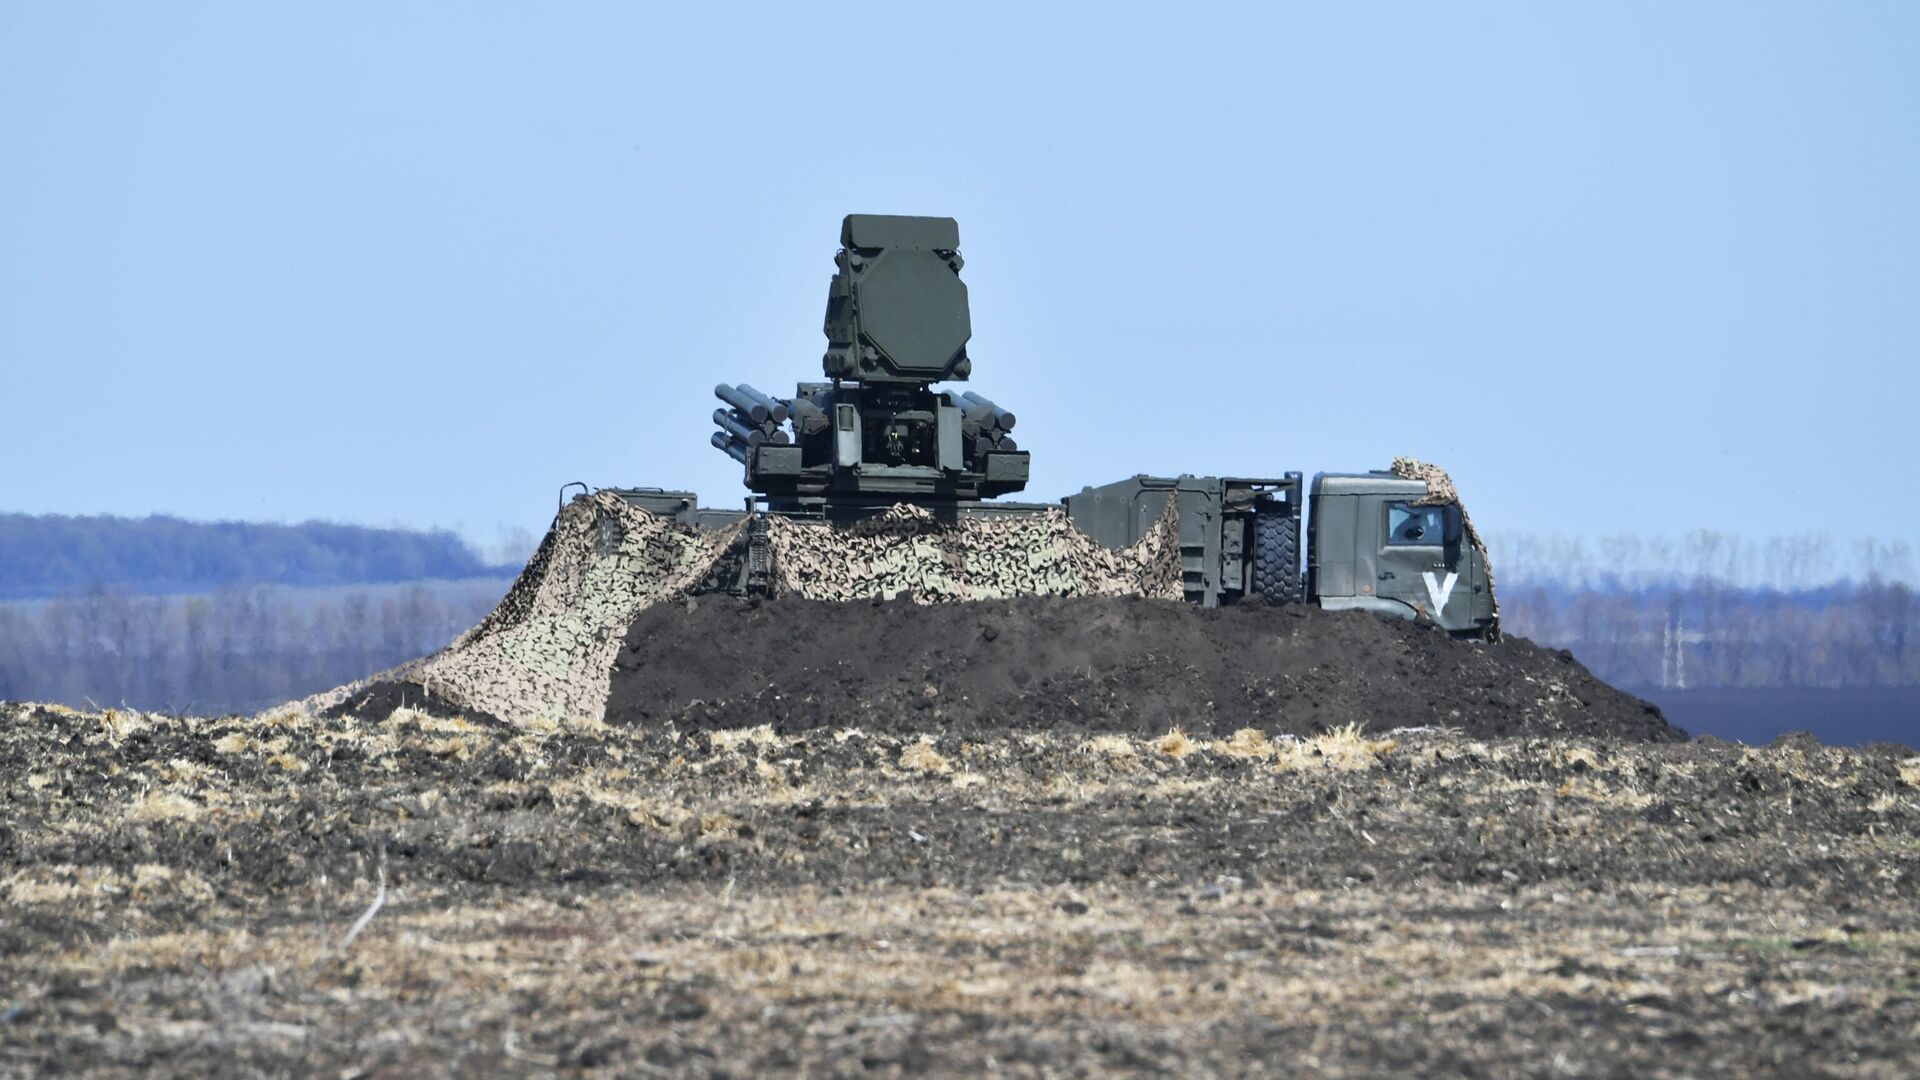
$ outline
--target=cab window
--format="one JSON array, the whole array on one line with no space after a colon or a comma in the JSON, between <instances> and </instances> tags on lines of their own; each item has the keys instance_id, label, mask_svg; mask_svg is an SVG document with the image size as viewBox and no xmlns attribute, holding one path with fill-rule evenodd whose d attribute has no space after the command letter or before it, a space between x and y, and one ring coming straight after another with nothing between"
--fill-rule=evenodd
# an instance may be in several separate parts
<instances>
[{"instance_id":1,"label":"cab window","mask_svg":"<svg viewBox=\"0 0 1920 1080\"><path fill-rule=\"evenodd\" d=\"M1445 538L1445 508L1439 505L1417 506L1404 502L1388 503L1388 546L1442 546Z\"/></svg>"}]
</instances>

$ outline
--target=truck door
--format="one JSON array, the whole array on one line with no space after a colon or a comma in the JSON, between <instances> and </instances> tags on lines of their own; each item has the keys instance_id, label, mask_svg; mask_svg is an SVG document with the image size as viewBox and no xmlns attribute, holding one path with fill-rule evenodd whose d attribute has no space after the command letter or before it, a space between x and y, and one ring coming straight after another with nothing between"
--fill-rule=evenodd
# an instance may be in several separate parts
<instances>
[{"instance_id":1,"label":"truck door","mask_svg":"<svg viewBox=\"0 0 1920 1080\"><path fill-rule=\"evenodd\" d=\"M1444 626L1469 625L1470 587L1462 560L1458 509L1450 505L1417 505L1409 499L1383 499L1377 512L1383 516L1381 538L1376 561L1375 596L1405 603L1415 612Z\"/></svg>"}]
</instances>

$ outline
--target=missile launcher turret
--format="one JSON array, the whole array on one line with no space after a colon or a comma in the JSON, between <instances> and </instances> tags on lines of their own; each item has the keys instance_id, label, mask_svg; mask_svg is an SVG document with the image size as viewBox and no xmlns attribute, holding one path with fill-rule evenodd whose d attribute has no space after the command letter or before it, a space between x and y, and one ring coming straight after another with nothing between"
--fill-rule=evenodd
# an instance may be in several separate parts
<instances>
[{"instance_id":1,"label":"missile launcher turret","mask_svg":"<svg viewBox=\"0 0 1920 1080\"><path fill-rule=\"evenodd\" d=\"M965 381L971 374L971 324L956 222L950 218L855 214L845 217L824 319L823 382L800 382L791 398L774 398L746 385L719 385L714 393L730 408L715 411L712 444L744 465L743 482L776 512L833 518L857 517L900 502L951 509L1025 488L1030 458L1010 438L1016 415L979 394L935 388L936 383Z\"/></svg>"}]
</instances>

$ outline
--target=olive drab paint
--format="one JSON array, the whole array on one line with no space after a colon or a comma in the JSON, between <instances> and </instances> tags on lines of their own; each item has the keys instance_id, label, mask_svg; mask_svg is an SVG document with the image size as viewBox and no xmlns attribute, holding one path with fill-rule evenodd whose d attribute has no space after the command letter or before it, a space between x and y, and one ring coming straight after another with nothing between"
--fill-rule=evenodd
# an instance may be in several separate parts
<instances>
[{"instance_id":1,"label":"olive drab paint","mask_svg":"<svg viewBox=\"0 0 1920 1080\"><path fill-rule=\"evenodd\" d=\"M1486 553L1467 534L1458 502L1420 504L1432 497L1428 482L1381 471L1361 473L1323 473L1314 477L1309 497L1313 520L1308 553L1308 590L1322 607L1360 609L1395 617L1425 619L1457 633L1491 634L1498 626ZM1396 521L1409 522L1423 511L1437 519L1438 528L1395 529Z\"/></svg>"},{"instance_id":2,"label":"olive drab paint","mask_svg":"<svg viewBox=\"0 0 1920 1080\"><path fill-rule=\"evenodd\" d=\"M972 333L957 222L948 218L854 214L844 218L822 325L827 344L820 363L827 382L799 383L790 399L769 398L745 386L718 385L715 394L733 410L716 410L712 444L743 465L743 482L775 512L838 521L854 520L900 503L957 508L1025 488L1029 457L1010 437L1015 415L980 395L934 389L934 383L966 381L973 368L967 349Z\"/></svg>"},{"instance_id":3,"label":"olive drab paint","mask_svg":"<svg viewBox=\"0 0 1920 1080\"><path fill-rule=\"evenodd\" d=\"M789 593L841 600L909 592L929 600L1015 595L1096 593L1179 597L1201 605L1303 602L1427 621L1459 635L1498 636L1498 611L1486 552L1444 470L1401 458L1387 471L1315 474L1309 487L1297 470L1272 477L1133 477L1043 504L997 501L1026 487L1031 456L1014 441L1015 413L976 391L938 387L973 376L970 311L957 223L952 218L852 214L843 219L823 321L822 382L799 382L790 398L773 397L746 385L717 385L712 444L741 464L750 496L744 511L699 508L691 493L615 488L611 493L640 509L712 530L744 522L710 576L710 586L741 594Z\"/></svg>"}]
</instances>

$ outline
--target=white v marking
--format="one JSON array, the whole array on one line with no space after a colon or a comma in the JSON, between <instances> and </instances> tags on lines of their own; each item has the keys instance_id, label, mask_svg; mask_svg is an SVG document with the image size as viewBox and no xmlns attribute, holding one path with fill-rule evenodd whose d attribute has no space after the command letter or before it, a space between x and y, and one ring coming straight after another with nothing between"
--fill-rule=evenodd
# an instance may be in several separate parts
<instances>
[{"instance_id":1,"label":"white v marking","mask_svg":"<svg viewBox=\"0 0 1920 1080\"><path fill-rule=\"evenodd\" d=\"M1434 606L1434 614L1438 616L1444 608L1455 586L1458 575L1455 571L1447 573L1443 581L1437 578L1434 572L1428 570L1423 575L1428 594Z\"/></svg>"}]
</instances>

